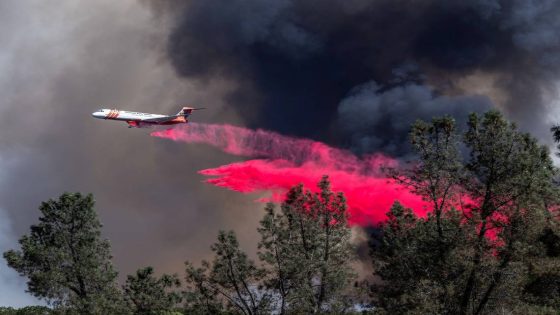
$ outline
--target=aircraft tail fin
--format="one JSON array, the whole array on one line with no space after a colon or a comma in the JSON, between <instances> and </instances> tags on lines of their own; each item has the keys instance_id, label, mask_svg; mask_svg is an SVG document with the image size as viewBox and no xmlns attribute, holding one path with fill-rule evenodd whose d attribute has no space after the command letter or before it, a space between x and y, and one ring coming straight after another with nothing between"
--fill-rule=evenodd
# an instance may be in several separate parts
<instances>
[{"instance_id":1,"label":"aircraft tail fin","mask_svg":"<svg viewBox=\"0 0 560 315\"><path fill-rule=\"evenodd\" d=\"M187 107L183 107L177 114L177 116L182 116L186 118L187 117L191 114L193 110L197 110L206 109L204 108L197 108Z\"/></svg>"}]
</instances>

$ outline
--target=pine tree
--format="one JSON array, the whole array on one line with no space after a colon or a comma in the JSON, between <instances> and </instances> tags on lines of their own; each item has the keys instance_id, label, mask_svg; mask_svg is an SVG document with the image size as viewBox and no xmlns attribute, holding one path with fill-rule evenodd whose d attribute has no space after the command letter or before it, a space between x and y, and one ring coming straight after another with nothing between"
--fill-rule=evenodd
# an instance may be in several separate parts
<instances>
[{"instance_id":1,"label":"pine tree","mask_svg":"<svg viewBox=\"0 0 560 315\"><path fill-rule=\"evenodd\" d=\"M263 270L257 267L240 248L236 237L233 231L225 232L221 230L216 241L211 248L215 255L211 264L203 260L202 268L195 268L188 262L186 263L187 283L190 289L187 293L187 312L201 314L210 314L222 310L249 315L264 314L270 313L269 295L260 287L259 283L263 276Z\"/></svg>"},{"instance_id":2,"label":"pine tree","mask_svg":"<svg viewBox=\"0 0 560 315\"><path fill-rule=\"evenodd\" d=\"M342 194L335 194L330 189L330 184L327 177L323 177L318 186L320 192L314 193L304 190L302 185L295 186L288 192L286 200L282 205L280 214L275 212L273 205L268 205L259 230L261 237L259 256L266 265L269 275L266 282L267 287L274 291L279 300L278 307L281 313L304 313L343 312L352 306L353 301L349 297L348 291L355 277L350 264L353 260L354 250L351 244L351 232L347 224L347 214L345 200Z\"/></svg>"},{"instance_id":3,"label":"pine tree","mask_svg":"<svg viewBox=\"0 0 560 315\"><path fill-rule=\"evenodd\" d=\"M177 276L165 274L158 278L154 276L154 271L152 267L146 267L137 271L135 275L129 275L123 288L125 300L134 314L141 315L156 315L173 311L174 309L181 300L181 295L173 289L179 289L181 284Z\"/></svg>"},{"instance_id":4,"label":"pine tree","mask_svg":"<svg viewBox=\"0 0 560 315\"><path fill-rule=\"evenodd\" d=\"M295 285L295 280L300 267L299 264L291 263L289 255L291 245L288 241L291 237L286 217L276 212L273 204L268 204L265 209L266 213L261 221L258 231L261 236L261 240L258 246L259 250L258 254L261 261L266 265L268 277L264 279L264 285L275 293L279 311L280 314L285 314L288 307L287 303Z\"/></svg>"},{"instance_id":5,"label":"pine tree","mask_svg":"<svg viewBox=\"0 0 560 315\"><path fill-rule=\"evenodd\" d=\"M221 297L220 290L218 286L210 281L209 276L210 265L208 261L203 261L202 266L197 268L189 262L185 262L186 268L186 277L187 289L185 293L185 314L202 315L220 314L224 313L223 299Z\"/></svg>"},{"instance_id":6,"label":"pine tree","mask_svg":"<svg viewBox=\"0 0 560 315\"><path fill-rule=\"evenodd\" d=\"M519 132L514 124L509 123L496 111L490 111L481 117L475 114L470 114L467 131L464 137L464 142L470 150L470 158L465 167L471 180L465 182L465 187L469 196L475 200L469 220L478 224L478 231L473 241L473 255L460 302L460 313L465 314L472 308L475 314L482 313L490 301L491 296L497 293L497 287L504 288L504 284L521 283L526 273L522 270L527 267L516 262L529 255L533 256L537 255L535 245L540 234L546 226L546 219L550 214L548 205L557 195L556 187L553 186L553 179L556 173L546 147L538 145L537 141L528 134ZM490 249L497 254L491 269L484 266L484 261ZM498 232L498 240L503 244L493 244L488 241L488 233L493 229ZM509 293L502 291L501 301L515 300L517 292ZM489 283L481 286L479 282L486 278ZM517 270L518 277L508 277Z\"/></svg>"},{"instance_id":7,"label":"pine tree","mask_svg":"<svg viewBox=\"0 0 560 315\"><path fill-rule=\"evenodd\" d=\"M28 291L36 297L44 299L69 313L88 314L100 314L115 313L122 304L121 297L115 282L117 275L112 266L109 242L101 238L101 225L94 210L94 201L92 195L83 196L79 193L64 193L56 200L50 200L42 203L39 209L41 213L39 224L31 226L31 233L20 238L21 250L9 250L3 254L9 266L28 278Z\"/></svg>"},{"instance_id":8,"label":"pine tree","mask_svg":"<svg viewBox=\"0 0 560 315\"><path fill-rule=\"evenodd\" d=\"M431 124L419 122L412 127L411 138L420 160L407 171L393 174L397 180L406 184L432 204L432 212L423 220L396 203L388 214L389 221L381 226L381 234L371 246L375 272L385 282L374 286L380 308L392 313L443 313L480 314L501 308L505 309L541 307L533 304L537 299L529 300L527 290L537 274L556 274L557 266L548 256L543 236L546 230L554 230L557 223L551 216L551 209L558 204L558 190L553 181L556 174L546 147L540 145L529 135L519 131L496 111L491 111L481 116L471 114L462 142L470 155L464 162L457 153L460 139L455 133L454 123L450 118L434 119Z\"/></svg>"},{"instance_id":9,"label":"pine tree","mask_svg":"<svg viewBox=\"0 0 560 315\"><path fill-rule=\"evenodd\" d=\"M453 209L443 212L439 220L432 213L425 219L418 218L411 209L406 208L396 201L387 214L387 221L381 226L381 233L373 235L372 246L373 264L376 276L383 281L372 284L372 290L374 298L374 305L379 309L391 314L415 313L420 314L434 314L451 313L457 304L456 290L458 286L457 277L463 272L465 255L461 244L465 243L472 228L463 225L463 217L461 213ZM442 229L445 240L445 253L441 252L439 248L441 244L438 229Z\"/></svg>"},{"instance_id":10,"label":"pine tree","mask_svg":"<svg viewBox=\"0 0 560 315\"><path fill-rule=\"evenodd\" d=\"M47 307L43 306L26 306L28 307L18 308L20 309L15 309L11 307L0 307L0 315L47 315L54 314L53 310Z\"/></svg>"}]
</instances>

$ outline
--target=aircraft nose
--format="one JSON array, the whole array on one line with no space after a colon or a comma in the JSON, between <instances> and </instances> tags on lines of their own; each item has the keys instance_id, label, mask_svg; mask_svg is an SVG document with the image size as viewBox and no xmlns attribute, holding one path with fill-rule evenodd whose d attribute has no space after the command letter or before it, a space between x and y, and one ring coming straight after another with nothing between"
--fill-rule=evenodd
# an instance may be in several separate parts
<instances>
[{"instance_id":1,"label":"aircraft nose","mask_svg":"<svg viewBox=\"0 0 560 315\"><path fill-rule=\"evenodd\" d=\"M94 118L100 118L102 117L102 113L100 112L93 112L92 115Z\"/></svg>"}]
</instances>

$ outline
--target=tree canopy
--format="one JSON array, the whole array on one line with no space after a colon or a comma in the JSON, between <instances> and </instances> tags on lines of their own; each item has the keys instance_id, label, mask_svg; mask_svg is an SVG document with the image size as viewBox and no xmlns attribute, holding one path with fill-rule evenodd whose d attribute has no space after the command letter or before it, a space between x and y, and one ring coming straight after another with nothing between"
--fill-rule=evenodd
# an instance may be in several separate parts
<instances>
[{"instance_id":1,"label":"tree canopy","mask_svg":"<svg viewBox=\"0 0 560 315\"><path fill-rule=\"evenodd\" d=\"M528 134L519 131L498 112L492 110L481 116L472 113L462 138L457 135L453 120L448 117L435 119L430 123L420 121L412 126L411 140L419 156L418 162L405 172L393 171L395 179L407 185L433 204L433 211L425 218L419 218L410 210L396 203L388 214L388 221L380 226L381 232L372 246L372 256L375 272L385 283L374 285L374 294L380 307L391 313L439 313L482 314L498 310L533 309L560 306L559 297L532 297L536 287L547 285L555 293L560 287L539 280L544 275L556 279L560 273L557 256L544 248L554 248L558 231L558 221L553 219L552 212L558 203L558 187L553 183L557 172L551 161L549 151ZM465 158L458 154L461 145L466 149Z\"/></svg>"},{"instance_id":2,"label":"tree canopy","mask_svg":"<svg viewBox=\"0 0 560 315\"><path fill-rule=\"evenodd\" d=\"M358 249L349 223L345 195L331 190L329 178L324 176L316 187L292 186L281 205L267 204L255 235L260 239L254 257L246 253L233 231L220 231L210 248L213 257L198 264L186 261L183 282L178 275L157 274L152 267L145 267L126 277L124 284L117 285L117 273L112 266L109 242L100 235L102 226L97 217L92 196L78 193L65 193L41 204L39 221L19 241L21 248L3 253L8 265L28 279L28 292L49 303L49 307L0 308L0 315L95 314L150 314L165 315L192 314L345 314L357 313L380 314L559 314L560 307L560 193L557 168L553 164L547 148L506 120L499 112L491 111L484 114L471 114L463 132L451 117L434 118L431 122L418 121L411 127L410 140L417 156L406 166L388 170L389 177L423 198L429 208L426 216L420 216L397 200L388 211L386 220L368 229L370 258L357 258ZM374 269L364 287L354 268L357 261ZM552 129L556 141L560 143L560 126Z\"/></svg>"},{"instance_id":3,"label":"tree canopy","mask_svg":"<svg viewBox=\"0 0 560 315\"><path fill-rule=\"evenodd\" d=\"M154 269L151 267L145 267L137 271L135 275L128 275L124 286L123 287L124 298L133 314L138 315L160 315L166 312L174 311L174 309L181 300L181 295L173 290L181 287L180 281L176 275L169 275L165 274L158 278L154 274Z\"/></svg>"},{"instance_id":4,"label":"tree canopy","mask_svg":"<svg viewBox=\"0 0 560 315\"><path fill-rule=\"evenodd\" d=\"M21 250L9 250L3 254L9 266L28 278L28 291L36 297L44 299L58 307L73 310L80 314L101 314L115 311L115 307L121 304L121 298L116 283L117 272L112 267L109 241L101 238L101 224L94 209L94 201L92 195L83 195L79 193L64 193L57 200L51 199L42 203L39 209L41 213L38 224L31 226L30 233L20 239Z\"/></svg>"}]
</instances>

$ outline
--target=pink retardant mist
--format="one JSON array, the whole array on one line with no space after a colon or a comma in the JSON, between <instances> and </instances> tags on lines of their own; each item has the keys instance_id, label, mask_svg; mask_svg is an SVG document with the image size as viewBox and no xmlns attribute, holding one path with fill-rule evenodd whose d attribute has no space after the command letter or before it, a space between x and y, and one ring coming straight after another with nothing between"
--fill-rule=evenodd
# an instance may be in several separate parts
<instances>
[{"instance_id":1,"label":"pink retardant mist","mask_svg":"<svg viewBox=\"0 0 560 315\"><path fill-rule=\"evenodd\" d=\"M308 189L316 191L316 186L323 175L329 175L333 192L343 192L347 200L350 225L368 226L384 221L392 204L397 200L403 205L412 209L419 217L425 217L428 210L428 204L420 197L383 174L382 167L399 167L399 161L381 154L376 154L359 157L346 150L337 149L316 141L285 136L265 130L255 130L223 124L211 124L189 123L189 125L163 131L154 131L152 136L188 143L203 143L217 148L229 154L250 158L250 160L224 165L214 168L202 170L198 173L213 177L206 180L207 183L242 193L271 192L271 197L257 200L264 202L281 202L285 193L293 186L301 183Z\"/></svg>"}]
</instances>

